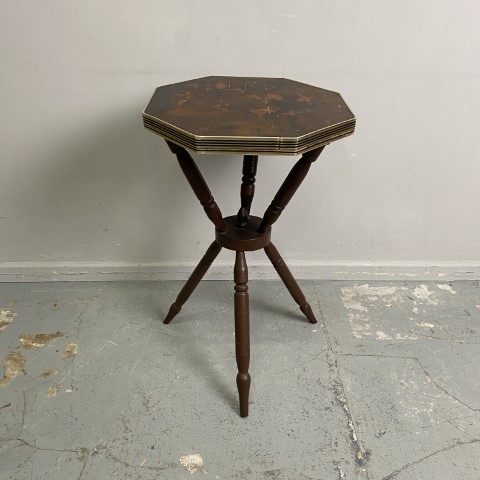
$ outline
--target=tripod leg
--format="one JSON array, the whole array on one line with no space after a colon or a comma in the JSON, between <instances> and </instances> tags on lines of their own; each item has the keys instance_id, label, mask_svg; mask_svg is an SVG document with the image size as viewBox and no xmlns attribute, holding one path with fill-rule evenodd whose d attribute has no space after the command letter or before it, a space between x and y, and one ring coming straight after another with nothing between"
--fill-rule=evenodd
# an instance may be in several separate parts
<instances>
[{"instance_id":1,"label":"tripod leg","mask_svg":"<svg viewBox=\"0 0 480 480\"><path fill-rule=\"evenodd\" d=\"M234 296L235 334L236 356L238 371L236 381L239 393L240 407L240 414L242 418L248 416L248 402L251 379L248 372L250 356L249 325L249 306L248 283L248 271L244 252L236 252L236 259L234 269L235 292Z\"/></svg>"},{"instance_id":2,"label":"tripod leg","mask_svg":"<svg viewBox=\"0 0 480 480\"><path fill-rule=\"evenodd\" d=\"M325 147L323 146L303 154L291 170L282 184L271 203L265 212L264 216L258 230L259 233L264 233L276 222L286 206L292 198L306 176L312 164L319 156Z\"/></svg>"},{"instance_id":3,"label":"tripod leg","mask_svg":"<svg viewBox=\"0 0 480 480\"><path fill-rule=\"evenodd\" d=\"M301 310L310 322L313 324L318 323L311 308L299 286L276 248L271 241L264 249L273 266L279 275L293 298L299 306Z\"/></svg>"},{"instance_id":4,"label":"tripod leg","mask_svg":"<svg viewBox=\"0 0 480 480\"><path fill-rule=\"evenodd\" d=\"M204 179L191 155L182 147L167 140L167 144L172 152L176 155L180 166L195 195L203 207L205 212L218 231L223 232L225 229L224 221L221 212L212 195Z\"/></svg>"},{"instance_id":5,"label":"tripod leg","mask_svg":"<svg viewBox=\"0 0 480 480\"><path fill-rule=\"evenodd\" d=\"M218 255L222 248L215 240L207 250L205 254L187 281L178 295L175 301L171 306L163 323L168 324L180 311L182 307L191 295L208 270L212 263Z\"/></svg>"}]
</instances>

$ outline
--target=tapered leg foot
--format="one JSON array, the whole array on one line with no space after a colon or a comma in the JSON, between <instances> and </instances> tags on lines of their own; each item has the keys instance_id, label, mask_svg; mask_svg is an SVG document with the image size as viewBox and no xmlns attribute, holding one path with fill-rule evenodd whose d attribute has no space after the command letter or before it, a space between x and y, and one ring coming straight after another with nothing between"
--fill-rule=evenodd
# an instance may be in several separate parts
<instances>
[{"instance_id":1,"label":"tapered leg foot","mask_svg":"<svg viewBox=\"0 0 480 480\"><path fill-rule=\"evenodd\" d=\"M238 373L236 379L237 386L239 394L240 412L240 417L248 417L248 409L249 393L251 381L250 373Z\"/></svg>"},{"instance_id":2,"label":"tapered leg foot","mask_svg":"<svg viewBox=\"0 0 480 480\"><path fill-rule=\"evenodd\" d=\"M317 321L310 306L305 297L298 284L291 273L275 246L270 242L264 249L273 266L277 272L295 301L299 305L300 309L309 321L310 323L315 324Z\"/></svg>"},{"instance_id":3,"label":"tapered leg foot","mask_svg":"<svg viewBox=\"0 0 480 480\"><path fill-rule=\"evenodd\" d=\"M309 303L304 304L306 305L300 306L300 309L309 321L309 322L313 324L317 323L317 321L314 315L310 305Z\"/></svg>"},{"instance_id":4,"label":"tapered leg foot","mask_svg":"<svg viewBox=\"0 0 480 480\"><path fill-rule=\"evenodd\" d=\"M165 318L163 323L166 324L170 323L171 320L180 312L181 308L181 306L180 306L175 303L173 303L170 308Z\"/></svg>"},{"instance_id":5,"label":"tapered leg foot","mask_svg":"<svg viewBox=\"0 0 480 480\"><path fill-rule=\"evenodd\" d=\"M163 323L168 324L180 311L185 302L186 302L208 270L212 263L218 255L222 248L215 240L207 250L207 251L191 275L178 295L175 301L171 306Z\"/></svg>"},{"instance_id":6,"label":"tapered leg foot","mask_svg":"<svg viewBox=\"0 0 480 480\"><path fill-rule=\"evenodd\" d=\"M236 380L239 393L240 409L240 414L242 418L248 416L248 404L251 379L248 372L250 356L249 323L249 306L248 283L248 271L244 252L236 252L236 259L234 269L235 292L234 297L235 333L236 358L237 362L238 372Z\"/></svg>"}]
</instances>

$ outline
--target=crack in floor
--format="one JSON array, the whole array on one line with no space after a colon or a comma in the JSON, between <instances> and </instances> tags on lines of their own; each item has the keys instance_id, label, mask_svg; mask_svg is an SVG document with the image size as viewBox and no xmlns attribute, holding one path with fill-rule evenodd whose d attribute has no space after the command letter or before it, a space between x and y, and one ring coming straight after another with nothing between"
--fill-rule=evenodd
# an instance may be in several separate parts
<instances>
[{"instance_id":1,"label":"crack in floor","mask_svg":"<svg viewBox=\"0 0 480 480\"><path fill-rule=\"evenodd\" d=\"M480 442L480 439L474 439L469 441L463 442L457 442L452 445L437 450L413 462L411 462L398 469L395 470L386 476L381 479L383 480L391 480L393 479L405 470L413 466L417 465L426 460L437 454L446 452L460 446L468 445Z\"/></svg>"},{"instance_id":2,"label":"crack in floor","mask_svg":"<svg viewBox=\"0 0 480 480\"><path fill-rule=\"evenodd\" d=\"M330 370L336 377L333 387L336 401L341 408L347 419L347 423L349 431L349 436L348 441L352 452L354 456L354 466L355 470L361 470L369 480L370 476L367 468L367 464L371 453L366 449L362 448L361 441L358 437L355 428L355 423L348 404L348 400L340 373L337 360L338 353L333 350L331 338L325 320L326 318L321 308L319 296L316 288L314 282L312 282L314 288L316 303L321 319L321 327L324 333L328 351L334 358L332 361L327 354L326 359L329 365Z\"/></svg>"},{"instance_id":3,"label":"crack in floor","mask_svg":"<svg viewBox=\"0 0 480 480\"><path fill-rule=\"evenodd\" d=\"M448 396L454 400L467 408L473 412L480 412L480 408L474 408L469 405L465 402L460 399L440 385L430 374L426 368L418 357L410 356L387 355L377 354L357 354L338 352L336 355L346 357L368 357L377 358L398 359L411 360L417 362L420 368L431 383L433 383L437 388L443 392Z\"/></svg>"}]
</instances>

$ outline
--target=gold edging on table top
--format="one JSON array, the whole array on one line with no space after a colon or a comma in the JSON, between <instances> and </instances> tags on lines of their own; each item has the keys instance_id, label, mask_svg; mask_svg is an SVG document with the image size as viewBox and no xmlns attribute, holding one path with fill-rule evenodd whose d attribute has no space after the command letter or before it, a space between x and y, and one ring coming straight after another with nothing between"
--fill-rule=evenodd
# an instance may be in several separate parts
<instances>
[{"instance_id":1,"label":"gold edging on table top","mask_svg":"<svg viewBox=\"0 0 480 480\"><path fill-rule=\"evenodd\" d=\"M239 148L232 148L228 150L197 150L194 148L181 143L176 139L155 130L154 128L144 125L145 129L149 130L178 145L195 153L202 154L217 154L230 155L238 154L261 155L289 156L302 154L346 137L353 135L354 130L344 132L326 139L326 141L317 143L295 151L287 151L280 149L279 144L276 150L269 149L263 150L251 150Z\"/></svg>"},{"instance_id":2,"label":"gold edging on table top","mask_svg":"<svg viewBox=\"0 0 480 480\"><path fill-rule=\"evenodd\" d=\"M255 141L262 140L294 141L299 141L307 137L313 136L318 133L327 131L336 127L352 122L355 127L356 121L356 117L354 116L347 120L330 125L299 136L255 136L251 135L245 136L237 136L233 135L227 136L223 136L197 135L151 115L144 112L141 115L145 118L151 119L160 125L163 125L181 133L182 133L196 141L208 140L217 141L226 141L230 140L234 141L241 140L251 140Z\"/></svg>"},{"instance_id":3,"label":"gold edging on table top","mask_svg":"<svg viewBox=\"0 0 480 480\"><path fill-rule=\"evenodd\" d=\"M144 123L144 127L168 139L174 140L177 144L182 145L195 151L211 151L220 150L224 151L235 150L251 150L266 151L282 151L286 153L294 153L332 141L344 135L352 134L354 130L353 126L345 129L333 129L324 133L319 137L312 137L307 142L287 144L280 142L278 138L274 138L269 142L235 142L229 143L225 142L209 143L197 143L190 137L179 137L175 131L167 131L155 124Z\"/></svg>"}]
</instances>

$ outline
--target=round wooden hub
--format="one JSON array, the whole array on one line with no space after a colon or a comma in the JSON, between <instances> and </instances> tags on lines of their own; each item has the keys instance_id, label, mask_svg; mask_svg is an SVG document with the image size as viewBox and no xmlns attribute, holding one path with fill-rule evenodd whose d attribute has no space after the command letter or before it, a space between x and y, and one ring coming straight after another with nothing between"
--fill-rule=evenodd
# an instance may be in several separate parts
<instances>
[{"instance_id":1,"label":"round wooden hub","mask_svg":"<svg viewBox=\"0 0 480 480\"><path fill-rule=\"evenodd\" d=\"M270 243L271 233L270 227L265 233L258 233L257 231L260 225L262 219L254 216L250 216L246 227L240 227L236 225L237 220L237 216L224 217L225 226L226 230L223 232L216 231L216 240L218 244L227 249L238 251L253 251L264 248Z\"/></svg>"}]
</instances>

